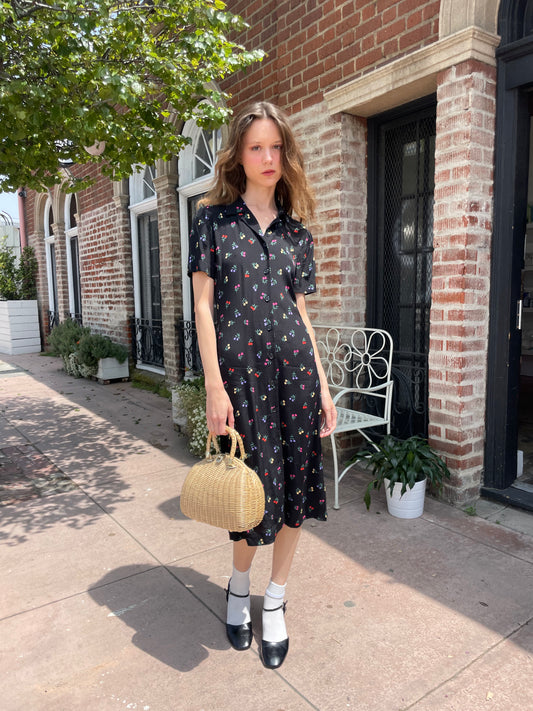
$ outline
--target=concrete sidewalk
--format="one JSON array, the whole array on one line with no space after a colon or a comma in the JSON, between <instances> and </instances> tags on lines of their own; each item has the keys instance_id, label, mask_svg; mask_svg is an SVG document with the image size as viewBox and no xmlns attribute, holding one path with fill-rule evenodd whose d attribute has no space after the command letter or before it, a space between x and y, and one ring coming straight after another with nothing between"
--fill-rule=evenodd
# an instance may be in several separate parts
<instances>
[{"instance_id":1,"label":"concrete sidewalk","mask_svg":"<svg viewBox=\"0 0 533 711\"><path fill-rule=\"evenodd\" d=\"M341 483L341 510L330 510L328 523L307 522L288 587L287 623L291 639L289 656L279 671L264 670L258 656L262 594L268 581L271 549L259 549L252 576L252 612L256 640L248 653L232 651L224 635L225 588L231 569L231 547L226 533L185 519L179 511L179 489L193 460L182 437L174 431L169 402L125 383L105 385L66 376L57 359L34 356L0 356L0 471L8 472L5 499L15 503L0 507L0 707L5 711L141 709L147 711L337 711L343 709L382 711L429 711L528 710L533 707L533 537L511 529L514 515L502 511L506 527L429 499L423 517L408 522L392 518L379 495L367 513L362 502L363 476L355 474Z\"/></svg>"}]
</instances>

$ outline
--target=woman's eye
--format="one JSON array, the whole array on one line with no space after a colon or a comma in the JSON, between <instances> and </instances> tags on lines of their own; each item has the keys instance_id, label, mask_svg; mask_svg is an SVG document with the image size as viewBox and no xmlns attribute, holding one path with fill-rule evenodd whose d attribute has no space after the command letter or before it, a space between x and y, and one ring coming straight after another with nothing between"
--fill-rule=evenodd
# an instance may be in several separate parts
<instances>
[{"instance_id":1,"label":"woman's eye","mask_svg":"<svg viewBox=\"0 0 533 711\"><path fill-rule=\"evenodd\" d=\"M258 151L260 150L260 146L252 146L251 149L253 151Z\"/></svg>"},{"instance_id":2,"label":"woman's eye","mask_svg":"<svg viewBox=\"0 0 533 711\"><path fill-rule=\"evenodd\" d=\"M280 144L278 144L274 146L274 150L280 150L282 149L282 145Z\"/></svg>"}]
</instances>

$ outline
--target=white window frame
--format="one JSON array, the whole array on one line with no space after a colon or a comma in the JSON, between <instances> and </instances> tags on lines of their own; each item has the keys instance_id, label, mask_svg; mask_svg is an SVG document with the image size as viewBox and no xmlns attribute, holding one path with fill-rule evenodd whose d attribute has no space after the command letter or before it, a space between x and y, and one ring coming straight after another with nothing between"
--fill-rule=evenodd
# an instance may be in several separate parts
<instances>
[{"instance_id":1,"label":"white window frame","mask_svg":"<svg viewBox=\"0 0 533 711\"><path fill-rule=\"evenodd\" d=\"M65 242L66 252L68 288L69 298L69 311L72 317L75 313L74 288L74 281L72 264L71 245L70 240L74 237L78 237L78 227L77 223L73 228L70 223L70 208L72 199L75 198L75 194L71 193L66 196L64 210L65 236Z\"/></svg>"},{"instance_id":2,"label":"white window frame","mask_svg":"<svg viewBox=\"0 0 533 711\"><path fill-rule=\"evenodd\" d=\"M190 290L187 286L189 281L188 273L188 254L190 226L188 220L188 200L192 197L199 196L208 191L212 185L217 152L222 144L222 135L220 129L211 131L217 134L214 143L213 162L210 168L210 173L195 179L194 174L198 141L203 138L205 130L196 123L193 118L184 125L183 135L191 139L190 143L184 148L179 157L179 169L180 183L177 189L179 196L180 230L182 265L183 303L183 317L185 321L192 321L192 305Z\"/></svg>"},{"instance_id":3,"label":"white window frame","mask_svg":"<svg viewBox=\"0 0 533 711\"><path fill-rule=\"evenodd\" d=\"M139 251L138 216L151 212L157 212L157 195L154 189L154 194L150 197L133 203L129 205L130 215L131 236L132 244L132 261L134 296L134 310L135 318L141 318L141 283ZM146 171L152 168L151 166L146 166L143 171L133 173L129 180L130 198L138 198L142 193L142 188L145 182L144 177Z\"/></svg>"},{"instance_id":4,"label":"white window frame","mask_svg":"<svg viewBox=\"0 0 533 711\"><path fill-rule=\"evenodd\" d=\"M142 301L139 247L138 217L144 214L158 211L157 194L154 187L152 196L139 200L143 193L143 187L146 183L145 178L146 171L152 171L152 180L157 176L155 166L144 166L142 171L133 172L129 179L129 188L130 200L137 200L129 205L132 249L132 264L134 299L134 315L137 320L142 317L141 307ZM140 369L163 375L166 369L139 361L135 364Z\"/></svg>"},{"instance_id":5,"label":"white window frame","mask_svg":"<svg viewBox=\"0 0 533 711\"><path fill-rule=\"evenodd\" d=\"M56 312L58 309L58 304L55 303L55 296L53 286L54 282L54 276L52 272L51 245L55 245L55 235L50 232L50 212L52 209L52 201L48 196L44 210L44 234L46 261L47 278L48 286L48 298L49 310ZM56 256L56 266L57 264L57 254ZM57 280L57 274L56 272L55 277Z\"/></svg>"}]
</instances>

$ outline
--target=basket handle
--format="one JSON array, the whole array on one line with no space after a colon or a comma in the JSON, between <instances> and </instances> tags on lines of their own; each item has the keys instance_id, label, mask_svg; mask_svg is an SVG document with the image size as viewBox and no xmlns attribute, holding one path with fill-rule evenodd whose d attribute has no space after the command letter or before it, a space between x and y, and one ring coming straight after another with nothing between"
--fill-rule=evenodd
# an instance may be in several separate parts
<instances>
[{"instance_id":1,"label":"basket handle","mask_svg":"<svg viewBox=\"0 0 533 711\"><path fill-rule=\"evenodd\" d=\"M231 443L230 458L233 459L236 453L237 442L239 446L241 460L244 461L246 456L241 435L234 429L226 425L225 427L226 433L231 439ZM220 449L217 436L210 432L208 434L206 445L206 458L210 456L211 448L211 444L214 445L216 454L220 454Z\"/></svg>"}]
</instances>

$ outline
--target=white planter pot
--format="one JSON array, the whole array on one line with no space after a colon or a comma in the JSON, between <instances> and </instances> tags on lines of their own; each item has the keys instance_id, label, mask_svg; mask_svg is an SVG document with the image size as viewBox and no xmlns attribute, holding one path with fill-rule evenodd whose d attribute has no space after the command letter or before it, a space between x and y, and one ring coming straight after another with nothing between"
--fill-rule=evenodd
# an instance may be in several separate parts
<instances>
[{"instance_id":1,"label":"white planter pot","mask_svg":"<svg viewBox=\"0 0 533 711\"><path fill-rule=\"evenodd\" d=\"M174 389L172 392L172 409L173 423L180 431L185 429L187 424L187 414L181 398L179 393Z\"/></svg>"},{"instance_id":2,"label":"white planter pot","mask_svg":"<svg viewBox=\"0 0 533 711\"><path fill-rule=\"evenodd\" d=\"M103 358L98 361L98 370L96 375L96 379L106 381L111 380L129 378L129 364L127 358L122 364L115 358Z\"/></svg>"},{"instance_id":3,"label":"white planter pot","mask_svg":"<svg viewBox=\"0 0 533 711\"><path fill-rule=\"evenodd\" d=\"M416 482L413 488L407 488L406 492L401 496L402 483L396 483L391 494L389 480L385 480L384 484L386 492L387 504L389 513L397 518L409 519L418 517L422 515L424 507L426 484L426 478L422 481Z\"/></svg>"},{"instance_id":4,"label":"white planter pot","mask_svg":"<svg viewBox=\"0 0 533 711\"><path fill-rule=\"evenodd\" d=\"M38 306L36 300L20 300L18 301L0 301L0 353L13 355L27 353L39 353L41 349L41 343L39 325Z\"/></svg>"}]
</instances>

